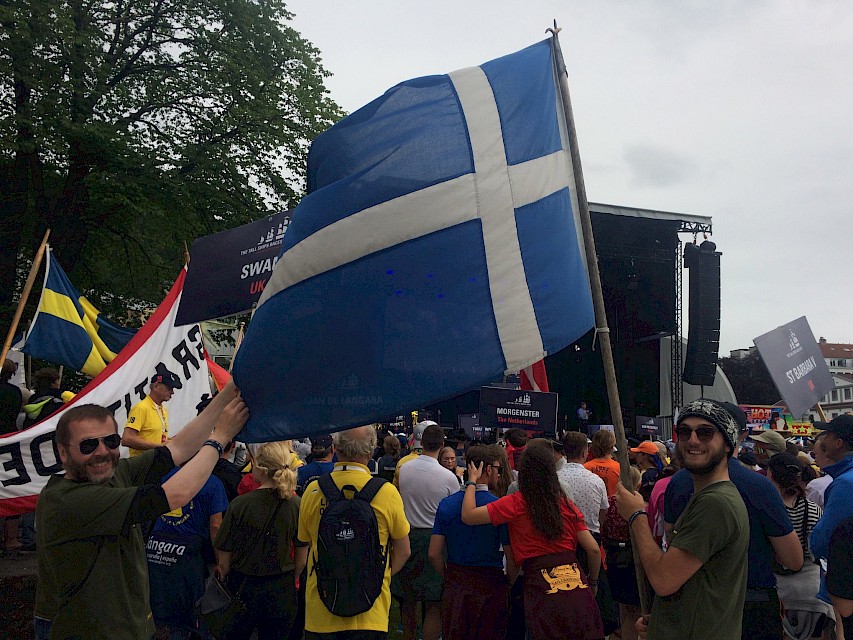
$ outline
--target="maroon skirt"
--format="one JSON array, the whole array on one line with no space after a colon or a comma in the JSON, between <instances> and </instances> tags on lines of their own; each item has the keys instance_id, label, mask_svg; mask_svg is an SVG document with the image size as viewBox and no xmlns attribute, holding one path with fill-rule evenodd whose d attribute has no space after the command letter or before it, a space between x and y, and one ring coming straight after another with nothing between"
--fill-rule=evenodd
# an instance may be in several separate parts
<instances>
[{"instance_id":1,"label":"maroon skirt","mask_svg":"<svg viewBox=\"0 0 853 640\"><path fill-rule=\"evenodd\" d=\"M469 638L488 639L492 638L501 639L505 636L508 611L508 586L507 579L501 568L491 567L465 566L448 563L445 571L442 598L442 640L465 640Z\"/></svg>"},{"instance_id":2,"label":"maroon skirt","mask_svg":"<svg viewBox=\"0 0 853 640\"><path fill-rule=\"evenodd\" d=\"M601 616L593 593L573 551L534 557L523 562L524 578L524 604L530 640L548 640L556 638L578 640L598 640L604 637Z\"/></svg>"}]
</instances>

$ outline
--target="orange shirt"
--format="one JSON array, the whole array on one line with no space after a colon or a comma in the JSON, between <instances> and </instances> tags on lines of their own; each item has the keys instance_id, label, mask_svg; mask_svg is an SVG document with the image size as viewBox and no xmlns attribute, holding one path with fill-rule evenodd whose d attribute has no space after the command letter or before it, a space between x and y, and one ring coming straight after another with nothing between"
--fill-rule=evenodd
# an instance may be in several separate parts
<instances>
[{"instance_id":1,"label":"orange shirt","mask_svg":"<svg viewBox=\"0 0 853 640\"><path fill-rule=\"evenodd\" d=\"M590 471L601 477L605 484L608 496L613 496L616 492L617 485L620 479L620 464L611 458L596 458L585 463L584 467Z\"/></svg>"}]
</instances>

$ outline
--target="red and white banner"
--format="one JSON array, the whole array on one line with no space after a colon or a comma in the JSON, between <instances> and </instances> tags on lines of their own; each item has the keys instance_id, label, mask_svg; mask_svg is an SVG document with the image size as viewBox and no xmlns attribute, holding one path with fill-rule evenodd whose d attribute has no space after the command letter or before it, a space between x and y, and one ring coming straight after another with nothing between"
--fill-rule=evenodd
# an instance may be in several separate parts
<instances>
[{"instance_id":1,"label":"red and white banner","mask_svg":"<svg viewBox=\"0 0 853 640\"><path fill-rule=\"evenodd\" d=\"M530 390L540 392L548 392L549 390L544 360L540 360L532 365L521 370L520 372L520 388L523 390Z\"/></svg>"},{"instance_id":2,"label":"red and white banner","mask_svg":"<svg viewBox=\"0 0 853 640\"><path fill-rule=\"evenodd\" d=\"M196 405L211 392L201 331L198 325L175 327L175 319L187 271L182 270L171 290L152 316L111 363L78 394L58 412L26 430L0 437L0 518L33 510L37 496L51 475L62 471L61 463L53 442L53 434L60 417L71 407L84 404L98 404L112 409L121 433L131 407L144 398L157 365L162 364L181 379L183 385L168 403L170 435L174 435L197 414Z\"/></svg>"}]
</instances>

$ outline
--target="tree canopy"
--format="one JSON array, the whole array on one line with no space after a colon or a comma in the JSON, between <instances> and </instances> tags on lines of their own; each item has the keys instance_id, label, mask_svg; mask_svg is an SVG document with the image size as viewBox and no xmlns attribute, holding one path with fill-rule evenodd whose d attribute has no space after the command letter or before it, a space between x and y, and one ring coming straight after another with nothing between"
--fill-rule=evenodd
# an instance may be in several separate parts
<instances>
[{"instance_id":1,"label":"tree canopy","mask_svg":"<svg viewBox=\"0 0 853 640\"><path fill-rule=\"evenodd\" d=\"M288 25L290 17L282 0L5 0L0 5L0 301L2 327L8 326L15 284L21 281L19 264L28 263L46 227L50 227L55 254L78 288L111 293L118 300L129 297L157 303L182 263L183 243L296 204L302 191L306 152L310 141L342 115L324 87L325 73L317 50ZM110 300L97 300L109 310Z\"/></svg>"},{"instance_id":2,"label":"tree canopy","mask_svg":"<svg viewBox=\"0 0 853 640\"><path fill-rule=\"evenodd\" d=\"M742 358L723 357L719 359L718 363L731 384L739 403L761 405L772 405L778 402L781 397L763 361L757 351Z\"/></svg>"}]
</instances>

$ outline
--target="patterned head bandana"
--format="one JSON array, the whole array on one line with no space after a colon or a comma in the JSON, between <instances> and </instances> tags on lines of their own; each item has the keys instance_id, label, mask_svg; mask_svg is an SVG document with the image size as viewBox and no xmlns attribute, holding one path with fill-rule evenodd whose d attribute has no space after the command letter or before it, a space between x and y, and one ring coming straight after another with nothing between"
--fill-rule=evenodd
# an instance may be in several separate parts
<instances>
[{"instance_id":1,"label":"patterned head bandana","mask_svg":"<svg viewBox=\"0 0 853 640\"><path fill-rule=\"evenodd\" d=\"M729 446L734 450L739 431L738 426L734 418L728 410L721 404L716 401L707 399L698 399L685 405L679 414L678 419L678 426L686 418L691 416L703 418L715 426L720 430Z\"/></svg>"}]
</instances>

